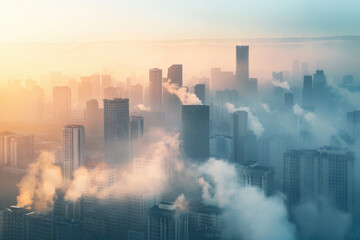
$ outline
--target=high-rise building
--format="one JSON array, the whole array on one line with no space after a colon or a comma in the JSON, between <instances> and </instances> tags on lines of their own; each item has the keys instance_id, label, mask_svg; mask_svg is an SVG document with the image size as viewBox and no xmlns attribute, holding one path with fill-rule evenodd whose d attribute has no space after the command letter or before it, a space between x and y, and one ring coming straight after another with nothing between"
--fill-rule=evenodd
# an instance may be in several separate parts
<instances>
[{"instance_id":1,"label":"high-rise building","mask_svg":"<svg viewBox=\"0 0 360 240\"><path fill-rule=\"evenodd\" d=\"M188 236L192 239L222 239L222 236L224 236L225 223L223 217L223 210L217 206L213 205L205 205L197 208L196 211L195 220L196 232L192 234L195 236ZM190 225L189 228L190 230Z\"/></svg>"},{"instance_id":2,"label":"high-rise building","mask_svg":"<svg viewBox=\"0 0 360 240\"><path fill-rule=\"evenodd\" d=\"M10 166L12 167L25 169L34 159L34 136L32 135L14 135L16 136L9 137L10 149Z\"/></svg>"},{"instance_id":3,"label":"high-rise building","mask_svg":"<svg viewBox=\"0 0 360 240\"><path fill-rule=\"evenodd\" d=\"M302 62L301 65L301 76L299 77L303 77L308 75L308 63L306 62Z\"/></svg>"},{"instance_id":4,"label":"high-rise building","mask_svg":"<svg viewBox=\"0 0 360 240\"><path fill-rule=\"evenodd\" d=\"M62 163L62 170L64 179L68 181L73 179L73 174L76 169L82 165L85 165L85 128L81 125L67 125L63 128L62 135L62 153L63 151L62 158L63 156Z\"/></svg>"},{"instance_id":5,"label":"high-rise building","mask_svg":"<svg viewBox=\"0 0 360 240\"><path fill-rule=\"evenodd\" d=\"M131 116L130 119L130 135L132 140L134 140L138 138L143 136L144 130L144 118L141 116Z\"/></svg>"},{"instance_id":6,"label":"high-rise building","mask_svg":"<svg viewBox=\"0 0 360 240\"><path fill-rule=\"evenodd\" d=\"M250 78L248 84L248 95L252 97L256 96L258 88L257 85L258 87L258 79L256 78Z\"/></svg>"},{"instance_id":7,"label":"high-rise building","mask_svg":"<svg viewBox=\"0 0 360 240\"><path fill-rule=\"evenodd\" d=\"M194 88L195 95L197 96L202 103L203 104L205 104L205 84L196 84Z\"/></svg>"},{"instance_id":8,"label":"high-rise building","mask_svg":"<svg viewBox=\"0 0 360 240\"><path fill-rule=\"evenodd\" d=\"M114 239L141 240L146 240L147 238L148 217L147 214L150 208L154 206L159 203L160 198L159 193L152 191L147 191L145 192L119 195L113 194L110 195L109 206L109 230L110 236Z\"/></svg>"},{"instance_id":9,"label":"high-rise building","mask_svg":"<svg viewBox=\"0 0 360 240\"><path fill-rule=\"evenodd\" d=\"M176 84L180 87L184 86L183 85L183 71L182 64L172 64L168 69L168 71L167 78L171 80L172 83Z\"/></svg>"},{"instance_id":10,"label":"high-rise building","mask_svg":"<svg viewBox=\"0 0 360 240\"><path fill-rule=\"evenodd\" d=\"M294 104L294 96L292 92L287 92L289 91L285 92L284 93L284 109L285 111L292 112Z\"/></svg>"},{"instance_id":11,"label":"high-rise building","mask_svg":"<svg viewBox=\"0 0 360 240\"><path fill-rule=\"evenodd\" d=\"M259 165L257 162L244 162L246 163L238 164L236 165L237 173L237 178L238 183L245 187L248 186L256 187L262 190L266 195L270 195L273 194L274 190L274 169L272 168L267 167Z\"/></svg>"},{"instance_id":12,"label":"high-rise building","mask_svg":"<svg viewBox=\"0 0 360 240\"><path fill-rule=\"evenodd\" d=\"M155 69L150 69L149 74L149 93L150 107L152 111L157 112L161 112L162 110L162 70L157 68L153 68Z\"/></svg>"},{"instance_id":13,"label":"high-rise building","mask_svg":"<svg viewBox=\"0 0 360 240\"><path fill-rule=\"evenodd\" d=\"M143 94L143 86L141 84L131 85L130 96L130 103L132 107L135 107L136 105L144 103Z\"/></svg>"},{"instance_id":14,"label":"high-rise building","mask_svg":"<svg viewBox=\"0 0 360 240\"><path fill-rule=\"evenodd\" d=\"M182 105L182 130L181 134L183 153L185 158L190 160L201 161L206 161L209 157L209 137L210 132L209 119L209 106L205 105Z\"/></svg>"},{"instance_id":15,"label":"high-rise building","mask_svg":"<svg viewBox=\"0 0 360 240\"><path fill-rule=\"evenodd\" d=\"M210 137L210 156L215 158L218 159L222 159L232 161L234 156L234 142L233 137L225 134L217 134Z\"/></svg>"},{"instance_id":16,"label":"high-rise building","mask_svg":"<svg viewBox=\"0 0 360 240\"><path fill-rule=\"evenodd\" d=\"M221 91L228 89L233 90L237 89L238 85L239 85L232 71L222 71L221 68L211 68L211 78L210 89L212 92Z\"/></svg>"},{"instance_id":17,"label":"high-rise building","mask_svg":"<svg viewBox=\"0 0 360 240\"><path fill-rule=\"evenodd\" d=\"M312 101L313 95L312 77L307 75L305 76L304 77L303 87L302 94L302 106L313 106L313 99Z\"/></svg>"},{"instance_id":18,"label":"high-rise building","mask_svg":"<svg viewBox=\"0 0 360 240\"><path fill-rule=\"evenodd\" d=\"M349 134L353 139L358 140L360 139L360 111L354 111L352 112L348 112L347 115L347 129Z\"/></svg>"},{"instance_id":19,"label":"high-rise building","mask_svg":"<svg viewBox=\"0 0 360 240\"><path fill-rule=\"evenodd\" d=\"M238 82L238 86L240 86L241 87L237 89L240 91L240 88L246 88L248 84L249 78L249 46L236 46L236 77Z\"/></svg>"},{"instance_id":20,"label":"high-rise building","mask_svg":"<svg viewBox=\"0 0 360 240\"><path fill-rule=\"evenodd\" d=\"M328 147L324 147L317 150L293 150L287 151L284 155L284 193L286 194L289 207L294 207L303 202L310 200L317 200L322 197L327 198L331 204L340 210L347 212L351 212L353 208L354 166L354 153L344 150Z\"/></svg>"},{"instance_id":21,"label":"high-rise building","mask_svg":"<svg viewBox=\"0 0 360 240\"><path fill-rule=\"evenodd\" d=\"M105 162L111 165L125 165L129 163L130 159L130 146L129 111L129 99L114 99L112 100L104 99L104 136Z\"/></svg>"},{"instance_id":22,"label":"high-rise building","mask_svg":"<svg viewBox=\"0 0 360 240\"><path fill-rule=\"evenodd\" d=\"M81 236L81 221L69 218L60 217L56 216L51 216L32 212L26 215L26 240L37 240L41 239L54 240L78 240L82 239Z\"/></svg>"},{"instance_id":23,"label":"high-rise building","mask_svg":"<svg viewBox=\"0 0 360 240\"><path fill-rule=\"evenodd\" d=\"M186 212L180 209L172 203L166 202L162 202L157 205L149 209L148 216L148 232L147 239L150 240L166 239L167 240L188 240L188 218Z\"/></svg>"},{"instance_id":24,"label":"high-rise building","mask_svg":"<svg viewBox=\"0 0 360 240\"><path fill-rule=\"evenodd\" d=\"M87 146L92 149L102 149L103 143L103 132L104 134L103 127L104 127L103 120L104 120L103 113L103 109L101 109L100 110L98 101L96 99L92 99L86 102L86 108L84 112L84 116L86 133L86 138L85 136L86 144Z\"/></svg>"},{"instance_id":25,"label":"high-rise building","mask_svg":"<svg viewBox=\"0 0 360 240\"><path fill-rule=\"evenodd\" d=\"M53 92L53 119L56 121L60 121L64 122L65 121L69 121L71 118L71 89L68 87L65 86L61 87L54 87Z\"/></svg>"},{"instance_id":26,"label":"high-rise building","mask_svg":"<svg viewBox=\"0 0 360 240\"><path fill-rule=\"evenodd\" d=\"M253 132L249 130L248 125L248 113L245 111L237 111L232 114L231 125L231 129L232 135L234 142L234 158L235 162L257 161L257 142L256 137Z\"/></svg>"},{"instance_id":27,"label":"high-rise building","mask_svg":"<svg viewBox=\"0 0 360 240\"><path fill-rule=\"evenodd\" d=\"M321 110L325 108L328 103L327 94L327 84L326 77L323 70L316 70L316 72L313 77L313 99L315 107L318 111L318 109Z\"/></svg>"},{"instance_id":28,"label":"high-rise building","mask_svg":"<svg viewBox=\"0 0 360 240\"><path fill-rule=\"evenodd\" d=\"M3 218L3 222L0 222L0 230L3 230L4 238L2 239L7 240L26 240L26 217L29 213L33 212L32 211L26 208L18 206L11 206L3 210L1 210L1 214ZM1 231L0 234L1 236Z\"/></svg>"}]
</instances>

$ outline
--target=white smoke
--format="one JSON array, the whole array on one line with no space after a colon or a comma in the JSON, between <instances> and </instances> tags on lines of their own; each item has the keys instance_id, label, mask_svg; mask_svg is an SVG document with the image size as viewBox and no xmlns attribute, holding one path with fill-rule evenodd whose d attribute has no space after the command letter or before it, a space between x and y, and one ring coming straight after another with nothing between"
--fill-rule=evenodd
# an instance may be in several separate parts
<instances>
[{"instance_id":1,"label":"white smoke","mask_svg":"<svg viewBox=\"0 0 360 240\"><path fill-rule=\"evenodd\" d=\"M260 103L261 107L268 113L271 112L269 107L267 103Z\"/></svg>"},{"instance_id":2,"label":"white smoke","mask_svg":"<svg viewBox=\"0 0 360 240\"><path fill-rule=\"evenodd\" d=\"M139 110L137 111L150 112L151 111L150 107L148 107L143 104L139 104L135 106L135 109Z\"/></svg>"},{"instance_id":3,"label":"white smoke","mask_svg":"<svg viewBox=\"0 0 360 240\"><path fill-rule=\"evenodd\" d=\"M342 212L338 210L332 206L326 201L322 200L320 204L312 202L307 202L300 205L295 208L294 213L295 217L295 221L299 229L300 239L318 239L335 240L344 239L347 232L349 228L351 223L351 219L350 215Z\"/></svg>"},{"instance_id":4,"label":"white smoke","mask_svg":"<svg viewBox=\"0 0 360 240\"><path fill-rule=\"evenodd\" d=\"M169 93L174 94L177 96L183 105L203 105L200 99L193 93L188 92L188 90L184 87L180 87L176 84L172 83L170 79L167 82L163 83L163 87L166 88Z\"/></svg>"},{"instance_id":5,"label":"white smoke","mask_svg":"<svg viewBox=\"0 0 360 240\"><path fill-rule=\"evenodd\" d=\"M257 116L255 116L252 112L249 107L245 107L235 108L235 106L234 105L230 103L226 103L225 105L228 111L228 112L233 113L237 111L245 111L248 113L249 127L254 132L257 137L259 137L263 134L264 130L264 128L262 124L260 122Z\"/></svg>"},{"instance_id":6,"label":"white smoke","mask_svg":"<svg viewBox=\"0 0 360 240\"><path fill-rule=\"evenodd\" d=\"M310 131L313 134L320 145L324 145L328 144L329 140L330 140L331 136L337 136L337 132L335 128L332 126L326 121L318 118L315 113L311 112L307 112L303 109L297 104L296 103L293 107L293 112L301 118L305 120L309 125Z\"/></svg>"},{"instance_id":7,"label":"white smoke","mask_svg":"<svg viewBox=\"0 0 360 240\"><path fill-rule=\"evenodd\" d=\"M209 178L213 184L211 184L204 179L204 177L198 179L203 191L203 199L206 203L215 204L224 210L223 218L231 239L265 240L272 239L279 239L290 240L295 239L295 228L288 220L287 211L282 198L278 196L270 197L266 197L263 192L255 188L249 187L241 187L237 181L237 176L235 167L223 161L211 159L199 167L199 172Z\"/></svg>"},{"instance_id":8,"label":"white smoke","mask_svg":"<svg viewBox=\"0 0 360 240\"><path fill-rule=\"evenodd\" d=\"M281 82L276 80L272 80L272 85L274 85L274 86L282 88L286 90L291 93L293 92L291 91L289 83L287 81Z\"/></svg>"}]
</instances>

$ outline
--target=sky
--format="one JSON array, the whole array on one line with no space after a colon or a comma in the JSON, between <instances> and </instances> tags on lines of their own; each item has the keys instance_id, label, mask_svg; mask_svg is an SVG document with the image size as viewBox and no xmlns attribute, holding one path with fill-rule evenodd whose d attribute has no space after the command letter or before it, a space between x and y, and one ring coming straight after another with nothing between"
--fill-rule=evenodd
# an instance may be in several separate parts
<instances>
[{"instance_id":1,"label":"sky","mask_svg":"<svg viewBox=\"0 0 360 240\"><path fill-rule=\"evenodd\" d=\"M85 41L152 40L197 39L206 39L274 37L317 36L352 35L360 35L360 16L357 12L360 8L360 1L354 0L337 1L333 0L304 0L298 1L278 0L147 0L6 0L0 0L0 42L60 42Z\"/></svg>"},{"instance_id":2,"label":"sky","mask_svg":"<svg viewBox=\"0 0 360 240\"><path fill-rule=\"evenodd\" d=\"M17 78L23 79L32 78L39 81L52 71L61 71L66 75L84 75L102 71L107 68L117 80L124 81L126 77L135 72L147 82L148 69L155 67L166 69L172 64L179 63L184 64L184 79L186 83L192 76L210 77L210 67L220 67L228 71L235 71L235 45L246 44L250 46L250 77L258 77L260 81L270 79L272 71L291 70L292 61L308 62L312 72L318 64L328 73L341 75L348 73L359 75L359 59L352 53L360 51L360 1L356 0L335 1L331 0L199 0L14 0L0 0L0 86L6 84L8 79Z\"/></svg>"}]
</instances>

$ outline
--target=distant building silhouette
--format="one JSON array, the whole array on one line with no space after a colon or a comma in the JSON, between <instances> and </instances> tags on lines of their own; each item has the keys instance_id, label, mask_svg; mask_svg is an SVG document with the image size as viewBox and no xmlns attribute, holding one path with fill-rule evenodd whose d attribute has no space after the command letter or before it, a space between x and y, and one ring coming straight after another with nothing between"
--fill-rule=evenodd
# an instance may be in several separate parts
<instances>
[{"instance_id":1,"label":"distant building silhouette","mask_svg":"<svg viewBox=\"0 0 360 240\"><path fill-rule=\"evenodd\" d=\"M54 87L53 92L53 117L54 121L58 121L65 122L70 120L71 118L71 89L68 87L62 86L64 87Z\"/></svg>"},{"instance_id":2,"label":"distant building silhouette","mask_svg":"<svg viewBox=\"0 0 360 240\"><path fill-rule=\"evenodd\" d=\"M312 76L307 75L305 76L304 77L302 93L302 106L313 106L313 91Z\"/></svg>"},{"instance_id":3,"label":"distant building silhouette","mask_svg":"<svg viewBox=\"0 0 360 240\"><path fill-rule=\"evenodd\" d=\"M161 69L153 68L155 69L150 69L149 74L149 93L150 107L152 111L157 112L161 112L162 110L162 71Z\"/></svg>"},{"instance_id":4,"label":"distant building silhouette","mask_svg":"<svg viewBox=\"0 0 360 240\"><path fill-rule=\"evenodd\" d=\"M249 78L249 46L236 46L236 76L238 83L239 88L237 88L239 92L245 92L241 89L242 87L245 91L246 90L248 84Z\"/></svg>"},{"instance_id":5,"label":"distant building silhouette","mask_svg":"<svg viewBox=\"0 0 360 240\"><path fill-rule=\"evenodd\" d=\"M205 88L205 84L196 84L194 88L194 91L196 95L202 103L203 104L205 104L205 95L206 91Z\"/></svg>"}]
</instances>

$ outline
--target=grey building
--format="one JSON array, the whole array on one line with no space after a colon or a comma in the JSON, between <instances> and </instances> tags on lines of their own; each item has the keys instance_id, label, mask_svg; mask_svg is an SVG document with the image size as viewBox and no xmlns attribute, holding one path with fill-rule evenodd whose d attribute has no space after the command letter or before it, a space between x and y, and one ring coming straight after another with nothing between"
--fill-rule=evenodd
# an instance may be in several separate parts
<instances>
[{"instance_id":1,"label":"grey building","mask_svg":"<svg viewBox=\"0 0 360 240\"><path fill-rule=\"evenodd\" d=\"M129 163L130 159L130 140L129 117L129 99L116 98L112 100L104 99L104 136L105 162L111 165L123 166Z\"/></svg>"},{"instance_id":2,"label":"grey building","mask_svg":"<svg viewBox=\"0 0 360 240\"><path fill-rule=\"evenodd\" d=\"M205 89L205 84L196 84L194 88L195 95L198 97L202 104L205 104L205 96L206 98L205 94L206 90Z\"/></svg>"},{"instance_id":3,"label":"grey building","mask_svg":"<svg viewBox=\"0 0 360 240\"><path fill-rule=\"evenodd\" d=\"M312 76L307 76L309 75L305 76L304 77L303 83L302 96L302 106L313 106L313 91L312 80Z\"/></svg>"},{"instance_id":4,"label":"grey building","mask_svg":"<svg viewBox=\"0 0 360 240\"><path fill-rule=\"evenodd\" d=\"M353 169L354 167L354 153L349 151L330 147L324 147L317 150L293 150L287 151L284 155L284 192L287 197L287 201L289 208L306 201L319 199L319 197L325 197L337 208L346 212L351 212L353 208L353 199L354 177Z\"/></svg>"},{"instance_id":5,"label":"grey building","mask_svg":"<svg viewBox=\"0 0 360 240\"><path fill-rule=\"evenodd\" d=\"M148 233L147 240L158 240L160 239L165 240L188 240L188 217L186 212L176 207L173 203L166 202L162 202L157 205L149 209L148 214Z\"/></svg>"},{"instance_id":6,"label":"grey building","mask_svg":"<svg viewBox=\"0 0 360 240\"><path fill-rule=\"evenodd\" d=\"M348 112L347 115L347 130L349 134L353 139L358 140L360 139L360 111L354 111L352 112Z\"/></svg>"},{"instance_id":7,"label":"grey building","mask_svg":"<svg viewBox=\"0 0 360 240\"><path fill-rule=\"evenodd\" d=\"M236 73L237 81L239 82L239 86L240 86L239 90L242 88L247 87L247 86L249 79L249 46L236 46Z\"/></svg>"},{"instance_id":8,"label":"grey building","mask_svg":"<svg viewBox=\"0 0 360 240\"><path fill-rule=\"evenodd\" d=\"M155 69L150 69L149 74L149 93L150 107L152 111L157 112L161 112L162 110L162 70L157 68L153 68Z\"/></svg>"},{"instance_id":9,"label":"grey building","mask_svg":"<svg viewBox=\"0 0 360 240\"><path fill-rule=\"evenodd\" d=\"M259 165L257 162L244 162L246 163L238 164L236 165L238 181L238 183L245 187L247 186L256 187L262 190L266 195L270 195L274 193L274 169L272 168Z\"/></svg>"},{"instance_id":10,"label":"grey building","mask_svg":"<svg viewBox=\"0 0 360 240\"><path fill-rule=\"evenodd\" d=\"M185 158L189 160L202 161L206 161L209 157L209 143L210 137L209 114L209 106L205 105L182 105L182 127L181 132L182 148L182 152Z\"/></svg>"}]
</instances>

